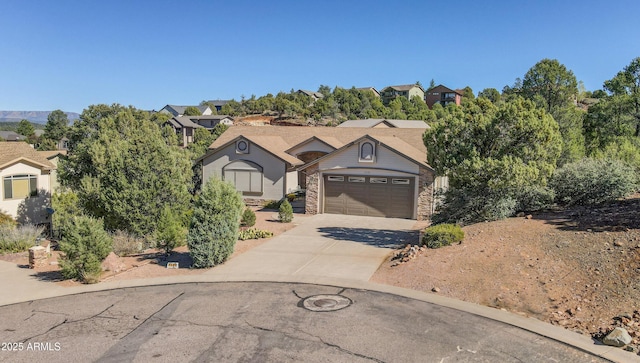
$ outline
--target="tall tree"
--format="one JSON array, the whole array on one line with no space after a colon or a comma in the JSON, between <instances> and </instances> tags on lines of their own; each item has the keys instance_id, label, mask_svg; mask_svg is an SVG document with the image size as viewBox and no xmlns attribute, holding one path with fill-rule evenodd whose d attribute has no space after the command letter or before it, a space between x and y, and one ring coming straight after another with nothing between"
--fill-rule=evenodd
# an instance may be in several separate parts
<instances>
[{"instance_id":1,"label":"tall tree","mask_svg":"<svg viewBox=\"0 0 640 363\"><path fill-rule=\"evenodd\" d=\"M16 132L19 134L24 136L28 138L34 136L35 130L35 129L32 124L28 120L24 119L18 123L18 126Z\"/></svg>"},{"instance_id":2,"label":"tall tree","mask_svg":"<svg viewBox=\"0 0 640 363\"><path fill-rule=\"evenodd\" d=\"M492 103L496 103L500 101L501 97L500 93L497 89L493 88L486 88L484 89L478 93L478 97L483 97L489 99Z\"/></svg>"},{"instance_id":3,"label":"tall tree","mask_svg":"<svg viewBox=\"0 0 640 363\"><path fill-rule=\"evenodd\" d=\"M66 134L68 127L69 120L66 114L62 111L58 109L53 111L49 114L47 118L47 122L45 126L45 131L43 135L44 138L57 142L63 138Z\"/></svg>"},{"instance_id":4,"label":"tall tree","mask_svg":"<svg viewBox=\"0 0 640 363\"><path fill-rule=\"evenodd\" d=\"M185 108L184 115L187 116L200 116L202 115L201 110L194 106L189 106Z\"/></svg>"},{"instance_id":5,"label":"tall tree","mask_svg":"<svg viewBox=\"0 0 640 363\"><path fill-rule=\"evenodd\" d=\"M569 105L577 96L578 91L577 86L577 81L572 71L568 69L556 59L543 59L535 65L526 73L522 82L522 95L536 102L540 102L544 105L547 112L551 112L555 108L560 108Z\"/></svg>"}]
</instances>

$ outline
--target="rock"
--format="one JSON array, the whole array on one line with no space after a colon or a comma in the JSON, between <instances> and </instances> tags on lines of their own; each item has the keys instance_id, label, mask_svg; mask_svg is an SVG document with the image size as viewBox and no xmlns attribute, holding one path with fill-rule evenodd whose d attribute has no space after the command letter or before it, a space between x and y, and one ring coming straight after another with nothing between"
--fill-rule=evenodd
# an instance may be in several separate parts
<instances>
[{"instance_id":1,"label":"rock","mask_svg":"<svg viewBox=\"0 0 640 363\"><path fill-rule=\"evenodd\" d=\"M516 215L516 217L520 217L520 218L525 216L525 213L523 212L518 212Z\"/></svg>"},{"instance_id":2,"label":"rock","mask_svg":"<svg viewBox=\"0 0 640 363\"><path fill-rule=\"evenodd\" d=\"M117 273L122 271L126 268L125 264L121 261L120 257L113 252L111 252L102 263L102 270L105 271L110 271L114 273Z\"/></svg>"},{"instance_id":3,"label":"rock","mask_svg":"<svg viewBox=\"0 0 640 363\"><path fill-rule=\"evenodd\" d=\"M630 343L632 339L626 329L617 327L602 339L603 344L618 347L622 347Z\"/></svg>"},{"instance_id":4,"label":"rock","mask_svg":"<svg viewBox=\"0 0 640 363\"><path fill-rule=\"evenodd\" d=\"M440 292L440 289L438 287L434 287L430 290L433 292Z\"/></svg>"},{"instance_id":5,"label":"rock","mask_svg":"<svg viewBox=\"0 0 640 363\"><path fill-rule=\"evenodd\" d=\"M618 247L622 247L625 245L622 242L616 241L612 244L615 246Z\"/></svg>"},{"instance_id":6,"label":"rock","mask_svg":"<svg viewBox=\"0 0 640 363\"><path fill-rule=\"evenodd\" d=\"M527 219L531 219L534 217L530 214L525 217Z\"/></svg>"}]
</instances>

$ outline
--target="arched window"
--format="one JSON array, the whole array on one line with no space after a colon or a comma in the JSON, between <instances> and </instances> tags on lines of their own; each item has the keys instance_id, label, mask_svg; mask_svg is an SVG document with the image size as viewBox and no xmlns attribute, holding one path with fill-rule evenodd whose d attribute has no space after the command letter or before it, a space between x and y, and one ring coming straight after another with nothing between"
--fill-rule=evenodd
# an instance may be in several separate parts
<instances>
[{"instance_id":1,"label":"arched window","mask_svg":"<svg viewBox=\"0 0 640 363\"><path fill-rule=\"evenodd\" d=\"M17 175L7 176L3 178L3 187L4 191L3 196L4 199L23 199L32 196L37 196L37 175L26 174L24 175Z\"/></svg>"},{"instance_id":2,"label":"arched window","mask_svg":"<svg viewBox=\"0 0 640 363\"><path fill-rule=\"evenodd\" d=\"M245 195L260 195L263 191L263 168L259 165L250 161L244 160L237 160L226 165L223 169L223 179L228 182L234 185L238 191L242 192Z\"/></svg>"},{"instance_id":3,"label":"arched window","mask_svg":"<svg viewBox=\"0 0 640 363\"><path fill-rule=\"evenodd\" d=\"M360 156L359 158L361 162L373 162L374 160L374 151L375 151L373 143L367 141L360 144Z\"/></svg>"}]
</instances>

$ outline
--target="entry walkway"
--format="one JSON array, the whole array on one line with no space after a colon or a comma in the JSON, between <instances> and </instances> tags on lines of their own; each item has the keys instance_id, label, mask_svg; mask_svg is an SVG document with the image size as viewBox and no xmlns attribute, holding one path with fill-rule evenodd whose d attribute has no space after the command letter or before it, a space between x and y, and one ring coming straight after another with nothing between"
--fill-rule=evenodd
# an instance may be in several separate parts
<instances>
[{"instance_id":1,"label":"entry walkway","mask_svg":"<svg viewBox=\"0 0 640 363\"><path fill-rule=\"evenodd\" d=\"M396 246L417 241L417 232L410 229L416 222L412 220L353 216L326 214L321 214L303 219L300 225L247 252L235 257L222 265L210 270L206 274L219 275L251 275L262 276L261 281L265 276L294 276L346 278L353 280L367 281Z\"/></svg>"}]
</instances>

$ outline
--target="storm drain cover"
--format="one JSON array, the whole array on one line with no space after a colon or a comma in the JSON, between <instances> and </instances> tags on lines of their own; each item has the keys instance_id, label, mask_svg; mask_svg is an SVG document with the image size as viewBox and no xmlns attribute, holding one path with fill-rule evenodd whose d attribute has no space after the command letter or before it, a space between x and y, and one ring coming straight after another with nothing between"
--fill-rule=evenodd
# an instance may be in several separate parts
<instances>
[{"instance_id":1,"label":"storm drain cover","mask_svg":"<svg viewBox=\"0 0 640 363\"><path fill-rule=\"evenodd\" d=\"M303 301L303 305L305 309L312 311L321 312L334 311L342 309L347 307L352 304L352 301L348 298L341 295L315 295L307 297Z\"/></svg>"}]
</instances>

